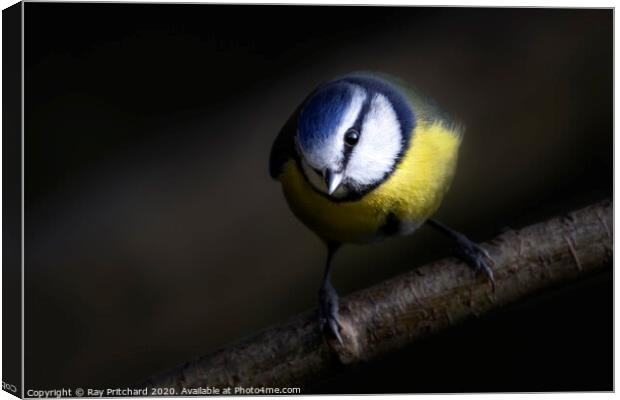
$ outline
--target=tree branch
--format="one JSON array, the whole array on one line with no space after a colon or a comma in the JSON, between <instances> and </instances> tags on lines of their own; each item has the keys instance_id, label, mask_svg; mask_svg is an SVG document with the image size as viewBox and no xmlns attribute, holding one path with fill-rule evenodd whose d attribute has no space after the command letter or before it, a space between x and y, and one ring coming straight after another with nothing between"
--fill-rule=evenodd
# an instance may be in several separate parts
<instances>
[{"instance_id":1,"label":"tree branch","mask_svg":"<svg viewBox=\"0 0 620 400\"><path fill-rule=\"evenodd\" d=\"M340 307L344 345L325 340L318 330L316 310L309 311L236 344L149 379L140 386L174 388L180 393L182 388L213 387L298 387L312 382L324 375L356 363L369 360L460 322L516 301L548 287L580 278L610 265L613 246L612 232L613 222L611 201L607 200L569 214L517 230L507 231L484 245L493 258L496 287L494 292L484 276L473 277L470 268L453 257L431 263L342 299Z\"/></svg>"}]
</instances>

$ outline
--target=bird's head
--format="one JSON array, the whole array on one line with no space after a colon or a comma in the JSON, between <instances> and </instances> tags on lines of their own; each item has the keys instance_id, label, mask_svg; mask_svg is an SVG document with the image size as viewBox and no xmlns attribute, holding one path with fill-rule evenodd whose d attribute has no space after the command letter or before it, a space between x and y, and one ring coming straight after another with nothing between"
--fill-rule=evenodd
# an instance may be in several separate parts
<instances>
[{"instance_id":1,"label":"bird's head","mask_svg":"<svg viewBox=\"0 0 620 400\"><path fill-rule=\"evenodd\" d=\"M375 187L385 180L394 169L398 160L406 149L414 122L414 116L410 105L398 88L384 80L369 76L355 76L332 81L316 89L303 103L298 119L296 137L296 147L303 171L310 183L319 191L336 198L344 198L362 194Z\"/></svg>"}]
</instances>

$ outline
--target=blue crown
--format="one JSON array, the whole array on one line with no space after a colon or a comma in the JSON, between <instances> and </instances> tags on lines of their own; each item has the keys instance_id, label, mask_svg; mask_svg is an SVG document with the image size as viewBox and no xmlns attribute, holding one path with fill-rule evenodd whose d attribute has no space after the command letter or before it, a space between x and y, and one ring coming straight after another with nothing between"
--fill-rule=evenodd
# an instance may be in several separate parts
<instances>
[{"instance_id":1,"label":"blue crown","mask_svg":"<svg viewBox=\"0 0 620 400\"><path fill-rule=\"evenodd\" d=\"M350 84L341 81L328 84L314 92L307 100L300 114L298 124L298 137L299 143L305 150L310 150L317 144L325 141L328 137L334 133L350 103L354 93L353 88Z\"/></svg>"},{"instance_id":2,"label":"blue crown","mask_svg":"<svg viewBox=\"0 0 620 400\"><path fill-rule=\"evenodd\" d=\"M298 122L298 140L303 149L310 152L331 135L336 134L335 130L340 123L344 114L351 102L354 94L354 87L361 87L368 95L358 118L357 125L364 118L368 108L368 104L373 94L378 93L382 94L388 98L395 109L401 127L403 138L403 147L405 147L416 121L413 111L404 95L395 87L385 80L366 74L352 74L326 84L320 87L308 97L302 109Z\"/></svg>"}]
</instances>

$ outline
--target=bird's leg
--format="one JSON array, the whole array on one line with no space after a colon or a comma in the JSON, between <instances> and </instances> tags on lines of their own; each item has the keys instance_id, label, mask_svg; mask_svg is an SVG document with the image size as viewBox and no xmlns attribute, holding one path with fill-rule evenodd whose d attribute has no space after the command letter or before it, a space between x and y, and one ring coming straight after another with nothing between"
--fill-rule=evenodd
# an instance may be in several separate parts
<instances>
[{"instance_id":1,"label":"bird's leg","mask_svg":"<svg viewBox=\"0 0 620 400\"><path fill-rule=\"evenodd\" d=\"M490 281L494 290L495 286L494 275L489 263L493 261L489 254L486 250L469 239L464 235L450 228L434 219L429 219L426 223L435 228L449 237L454 240L456 245L455 250L456 255L474 269L475 272L481 271L485 273Z\"/></svg>"},{"instance_id":2,"label":"bird's leg","mask_svg":"<svg viewBox=\"0 0 620 400\"><path fill-rule=\"evenodd\" d=\"M322 332L333 335L342 345L342 339L340 334L341 326L339 322L339 306L338 295L331 283L330 278L333 256L339 247L339 243L328 242L328 252L325 270L322 284L319 293L319 323Z\"/></svg>"}]
</instances>

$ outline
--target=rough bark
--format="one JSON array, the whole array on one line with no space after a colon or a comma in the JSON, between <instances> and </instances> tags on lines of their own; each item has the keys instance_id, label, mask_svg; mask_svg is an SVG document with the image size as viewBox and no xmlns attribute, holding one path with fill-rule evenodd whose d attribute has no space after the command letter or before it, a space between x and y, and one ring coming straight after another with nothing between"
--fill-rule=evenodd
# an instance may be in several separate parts
<instances>
[{"instance_id":1,"label":"rough bark","mask_svg":"<svg viewBox=\"0 0 620 400\"><path fill-rule=\"evenodd\" d=\"M280 325L269 328L242 342L220 350L150 379L139 386L175 388L178 395L182 388L215 387L300 387L313 382L323 375L342 370L355 363L364 362L456 324L531 295L546 288L581 278L612 264L613 234L612 201L607 200L562 216L518 230L511 230L482 245L493 257L496 286L494 291L484 276L473 277L471 269L455 258L449 258L428 264L372 287L343 298L340 307L344 344L325 340L319 331L315 309L299 315Z\"/></svg>"}]
</instances>

